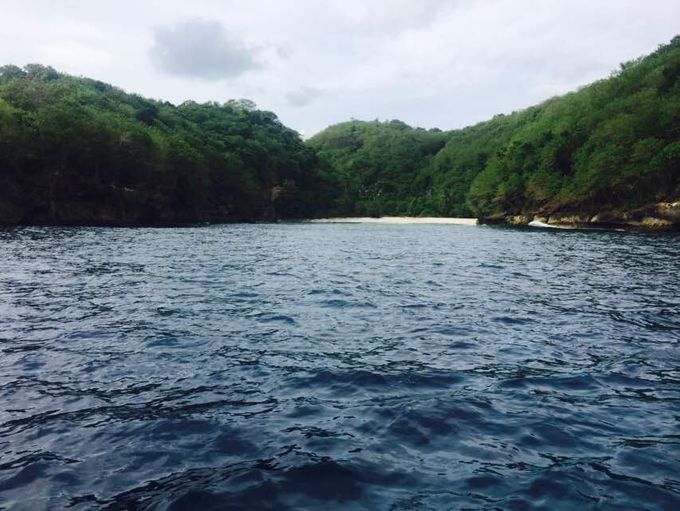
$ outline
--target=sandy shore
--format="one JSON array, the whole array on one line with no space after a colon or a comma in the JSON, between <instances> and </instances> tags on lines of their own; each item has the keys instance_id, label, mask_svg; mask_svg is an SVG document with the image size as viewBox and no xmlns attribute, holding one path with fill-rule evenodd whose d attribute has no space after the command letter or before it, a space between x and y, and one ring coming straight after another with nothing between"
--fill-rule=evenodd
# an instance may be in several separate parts
<instances>
[{"instance_id":1,"label":"sandy shore","mask_svg":"<svg viewBox=\"0 0 680 511\"><path fill-rule=\"evenodd\" d=\"M387 216L378 218L370 217L344 217L309 220L313 223L366 223L389 224L439 224L466 225L470 226L477 225L478 222L476 218L458 218L436 217L391 217Z\"/></svg>"}]
</instances>

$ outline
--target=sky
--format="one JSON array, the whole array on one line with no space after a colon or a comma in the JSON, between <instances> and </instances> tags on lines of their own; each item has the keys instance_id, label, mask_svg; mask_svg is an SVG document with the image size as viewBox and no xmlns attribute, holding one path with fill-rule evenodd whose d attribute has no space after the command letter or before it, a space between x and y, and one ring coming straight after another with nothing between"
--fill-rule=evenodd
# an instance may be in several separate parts
<instances>
[{"instance_id":1,"label":"sky","mask_svg":"<svg viewBox=\"0 0 680 511\"><path fill-rule=\"evenodd\" d=\"M308 137L332 124L351 119L398 119L425 128L455 129L529 106L608 76L621 63L648 53L680 33L680 0L180 0L0 0L0 64L42 63L71 74L95 78L142 95L179 104L185 100L225 102L230 99L249 98L261 108L274 111L284 123Z\"/></svg>"}]
</instances>

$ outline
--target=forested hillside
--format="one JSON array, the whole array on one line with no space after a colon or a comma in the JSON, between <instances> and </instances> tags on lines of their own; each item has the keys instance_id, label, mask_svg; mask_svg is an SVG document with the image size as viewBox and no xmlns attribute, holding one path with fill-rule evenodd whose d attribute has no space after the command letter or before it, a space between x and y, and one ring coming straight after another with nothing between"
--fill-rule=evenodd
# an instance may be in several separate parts
<instances>
[{"instance_id":1,"label":"forested hillside","mask_svg":"<svg viewBox=\"0 0 680 511\"><path fill-rule=\"evenodd\" d=\"M314 216L318 208L329 201L323 193L332 191L321 174L315 153L302 142L298 134L282 125L273 113L257 110L249 101L231 101L225 104L186 102L178 106L142 98L98 81L61 74L49 67L29 65L23 69L13 66L0 67L0 223L115 224L162 224L202 221L237 221Z\"/></svg>"},{"instance_id":2,"label":"forested hillside","mask_svg":"<svg viewBox=\"0 0 680 511\"><path fill-rule=\"evenodd\" d=\"M353 214L373 216L389 214L418 215L425 212L421 194L430 184L423 182L423 171L445 144L448 136L439 130L414 129L399 120L384 123L352 121L330 127L309 141L309 145L322 154L324 163L331 168L334 176L340 184L333 208L337 214Z\"/></svg>"},{"instance_id":3,"label":"forested hillside","mask_svg":"<svg viewBox=\"0 0 680 511\"><path fill-rule=\"evenodd\" d=\"M166 224L202 221L247 221L339 215L471 216L524 223L537 215L548 219L569 218L576 222L624 223L648 216L661 216L660 224L680 223L680 206L671 202L680 200L680 36L650 55L625 64L608 78L539 105L460 130L445 132L411 127L400 121L352 121L332 126L304 143L296 132L283 126L272 112L259 111L247 100L202 104L186 102L178 106L146 99L94 80L69 76L40 65L0 67L0 224Z\"/></svg>"},{"instance_id":4,"label":"forested hillside","mask_svg":"<svg viewBox=\"0 0 680 511\"><path fill-rule=\"evenodd\" d=\"M648 207L656 202L680 200L680 36L661 48L651 55L625 64L609 77L577 91L510 115L499 115L489 121L461 130L444 133L410 128L399 122L352 122L334 126L313 137L309 143L344 182L342 205L346 214L471 215L485 217L576 215L585 218L605 211L609 216Z\"/></svg>"}]
</instances>

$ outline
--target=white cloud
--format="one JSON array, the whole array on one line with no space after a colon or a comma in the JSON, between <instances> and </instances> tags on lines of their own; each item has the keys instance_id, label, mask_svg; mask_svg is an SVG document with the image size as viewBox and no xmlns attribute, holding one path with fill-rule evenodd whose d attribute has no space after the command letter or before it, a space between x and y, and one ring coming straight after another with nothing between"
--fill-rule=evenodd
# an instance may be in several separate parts
<instances>
[{"instance_id":1,"label":"white cloud","mask_svg":"<svg viewBox=\"0 0 680 511\"><path fill-rule=\"evenodd\" d=\"M299 107L303 107L308 105L318 98L323 94L321 90L315 87L303 86L296 90L288 92L286 95L286 99L291 106Z\"/></svg>"},{"instance_id":2,"label":"white cloud","mask_svg":"<svg viewBox=\"0 0 680 511\"><path fill-rule=\"evenodd\" d=\"M217 80L239 76L246 71L261 67L257 60L257 49L248 48L240 41L228 34L225 28L220 22L213 20L191 19L172 26L156 29L154 36L154 43L150 51L151 57L155 65L164 73L209 80Z\"/></svg>"}]
</instances>

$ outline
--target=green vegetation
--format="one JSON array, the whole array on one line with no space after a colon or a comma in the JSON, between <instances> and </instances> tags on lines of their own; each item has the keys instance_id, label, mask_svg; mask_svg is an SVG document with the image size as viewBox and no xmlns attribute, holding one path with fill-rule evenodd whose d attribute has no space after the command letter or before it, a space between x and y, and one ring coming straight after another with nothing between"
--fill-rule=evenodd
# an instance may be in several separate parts
<instances>
[{"instance_id":1,"label":"green vegetation","mask_svg":"<svg viewBox=\"0 0 680 511\"><path fill-rule=\"evenodd\" d=\"M69 76L40 65L0 67L0 223L157 224L203 221L242 221L339 215L413 215L503 217L514 215L591 214L607 211L628 211L658 202L680 200L680 36L650 55L622 65L612 76L564 96L460 130L448 132L412 128L402 122L353 121L332 126L303 144L298 134L282 125L272 112L259 111L247 100L202 104L186 102L179 106L142 98L97 81Z\"/></svg>"},{"instance_id":2,"label":"green vegetation","mask_svg":"<svg viewBox=\"0 0 680 511\"><path fill-rule=\"evenodd\" d=\"M331 127L309 140L309 145L323 155L325 164L329 166L340 183L334 207L336 214L351 214L377 216L388 214L417 215L423 212L419 197L425 187L419 180L420 173L443 147L447 138L440 130L413 129L398 120L385 123L352 121Z\"/></svg>"},{"instance_id":3,"label":"green vegetation","mask_svg":"<svg viewBox=\"0 0 680 511\"><path fill-rule=\"evenodd\" d=\"M575 92L510 115L499 115L489 121L461 130L445 133L411 128L397 121L384 123L355 121L334 126L313 137L309 143L342 182L342 194L337 206L346 214L392 214L490 217L496 215L550 213L559 211L594 212L610 208L631 209L655 202L680 199L680 36L651 55L625 64L610 77Z\"/></svg>"},{"instance_id":4,"label":"green vegetation","mask_svg":"<svg viewBox=\"0 0 680 511\"><path fill-rule=\"evenodd\" d=\"M49 67L29 65L23 69L13 66L0 67L0 223L155 224L203 221L234 221L313 216L331 188L321 173L315 153L302 142L297 133L283 126L272 112L257 111L252 103L246 100L204 104L187 102L177 107L126 93L102 82L60 74Z\"/></svg>"},{"instance_id":5,"label":"green vegetation","mask_svg":"<svg viewBox=\"0 0 680 511\"><path fill-rule=\"evenodd\" d=\"M498 116L491 121L458 131L446 132L413 128L399 121L379 122L353 121L332 126L309 140L309 145L315 149L324 163L330 167L341 184L341 194L336 205L340 213L349 215L468 216L472 214L466 202L467 193L474 178L484 167L489 157L502 147L526 118L521 114L516 116Z\"/></svg>"}]
</instances>

